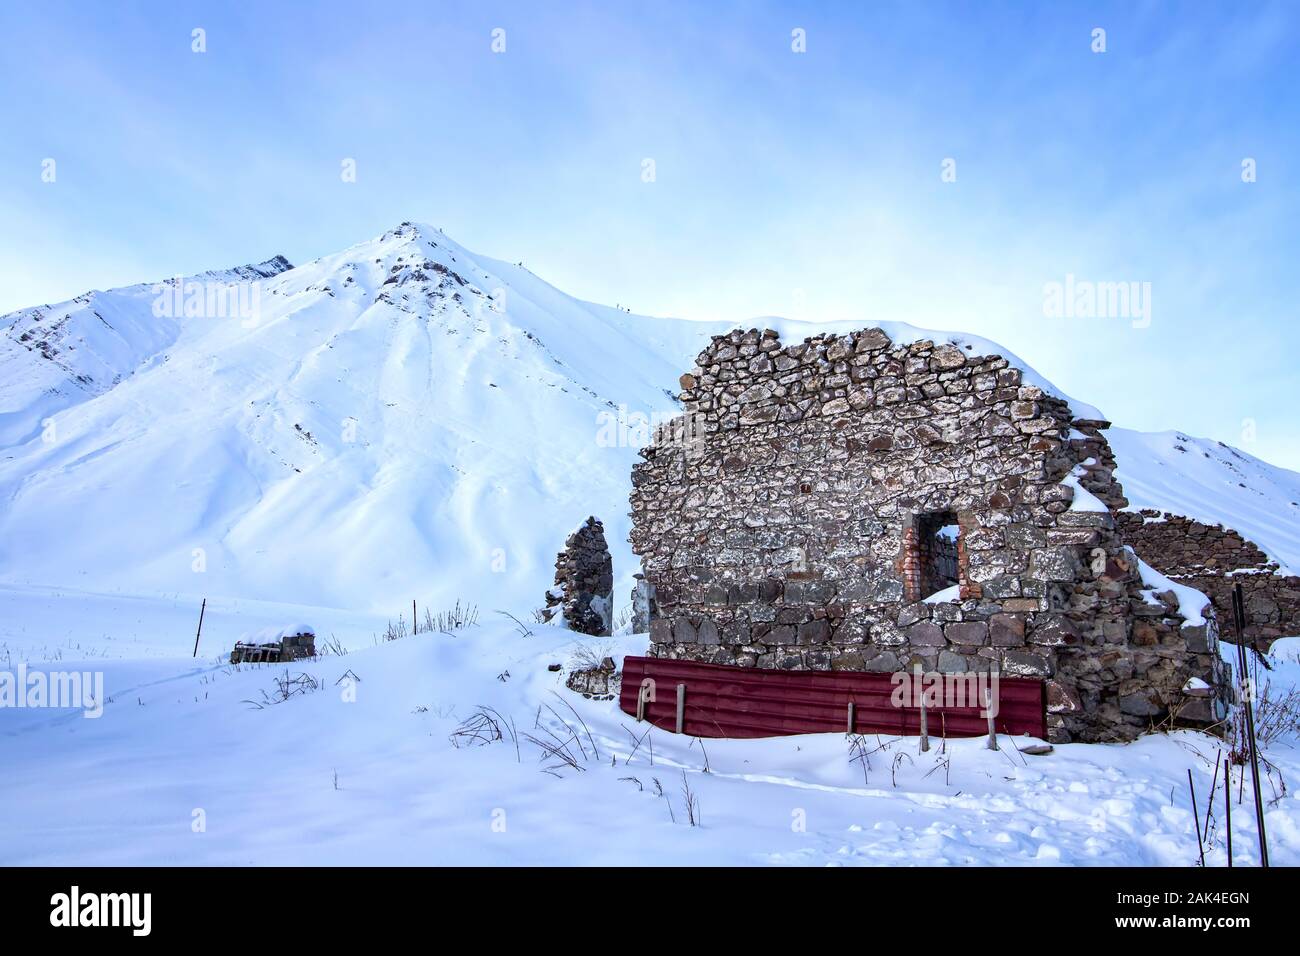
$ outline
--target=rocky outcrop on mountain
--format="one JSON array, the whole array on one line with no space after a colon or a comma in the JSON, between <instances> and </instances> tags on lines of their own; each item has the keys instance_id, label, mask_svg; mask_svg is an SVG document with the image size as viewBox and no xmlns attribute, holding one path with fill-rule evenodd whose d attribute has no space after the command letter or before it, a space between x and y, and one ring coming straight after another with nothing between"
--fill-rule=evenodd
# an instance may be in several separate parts
<instances>
[{"instance_id":1,"label":"rocky outcrop on mountain","mask_svg":"<svg viewBox=\"0 0 1300 956\"><path fill-rule=\"evenodd\" d=\"M208 287L225 287L258 282L286 272L293 267L283 255L262 262L207 272L192 277L171 277L164 281L105 291L90 291L61 304L30 308L0 316L0 362L18 362L19 348L31 357L46 360L54 372L53 382L66 382L69 387L96 393L112 386L171 342L160 320L184 318L182 311L173 315L172 300L183 300L187 289L199 289L200 299ZM139 302L147 306L141 317L124 318L124 304Z\"/></svg>"}]
</instances>

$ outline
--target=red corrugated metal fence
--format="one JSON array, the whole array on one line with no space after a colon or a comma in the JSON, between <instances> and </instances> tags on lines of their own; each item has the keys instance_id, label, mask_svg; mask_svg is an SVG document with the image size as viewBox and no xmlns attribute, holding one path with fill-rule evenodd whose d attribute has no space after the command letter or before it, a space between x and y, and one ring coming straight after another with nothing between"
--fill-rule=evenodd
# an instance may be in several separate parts
<instances>
[{"instance_id":1,"label":"red corrugated metal fence","mask_svg":"<svg viewBox=\"0 0 1300 956\"><path fill-rule=\"evenodd\" d=\"M848 703L854 703L854 732L912 735L920 733L920 708L913 706L896 706L892 699L896 685L891 674L844 671L791 671L628 656L624 662L619 708L635 717L640 689L644 680L654 681L654 700L645 704L645 718L656 726L672 732L676 729L678 684L685 684L684 734L701 737L745 738L848 731ZM1046 737L1045 684L1030 678L1000 677L997 688L998 711L994 722L998 733ZM966 737L987 734L988 724L977 702L967 706L927 708L928 729L931 736Z\"/></svg>"}]
</instances>

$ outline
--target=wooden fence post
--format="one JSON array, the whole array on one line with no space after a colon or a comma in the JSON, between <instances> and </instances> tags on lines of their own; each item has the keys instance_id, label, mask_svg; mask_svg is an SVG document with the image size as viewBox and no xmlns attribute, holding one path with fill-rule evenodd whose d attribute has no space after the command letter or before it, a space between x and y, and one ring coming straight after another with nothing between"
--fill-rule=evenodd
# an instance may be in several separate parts
<instances>
[{"instance_id":1,"label":"wooden fence post","mask_svg":"<svg viewBox=\"0 0 1300 956\"><path fill-rule=\"evenodd\" d=\"M988 744L988 749L993 750L999 750L998 745L991 702L990 692L986 689L984 693L989 735Z\"/></svg>"}]
</instances>

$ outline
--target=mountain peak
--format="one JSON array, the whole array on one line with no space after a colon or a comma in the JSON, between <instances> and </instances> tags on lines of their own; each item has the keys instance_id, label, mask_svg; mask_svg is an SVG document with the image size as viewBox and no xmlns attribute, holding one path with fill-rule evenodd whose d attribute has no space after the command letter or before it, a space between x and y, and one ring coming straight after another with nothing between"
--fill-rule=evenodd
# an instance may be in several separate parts
<instances>
[{"instance_id":1,"label":"mountain peak","mask_svg":"<svg viewBox=\"0 0 1300 956\"><path fill-rule=\"evenodd\" d=\"M285 256L277 254L271 258L258 263L251 263L224 270L210 271L204 275L220 278L233 278L244 281L256 281L260 279L268 279L295 268Z\"/></svg>"},{"instance_id":2,"label":"mountain peak","mask_svg":"<svg viewBox=\"0 0 1300 956\"><path fill-rule=\"evenodd\" d=\"M260 263L247 265L243 268L256 272L264 278L269 278L294 268L293 264L284 256L278 254Z\"/></svg>"},{"instance_id":3,"label":"mountain peak","mask_svg":"<svg viewBox=\"0 0 1300 956\"><path fill-rule=\"evenodd\" d=\"M418 240L423 239L433 241L449 241L441 229L426 223L410 221L404 221L394 228L387 231L381 236L379 241L398 239Z\"/></svg>"}]
</instances>

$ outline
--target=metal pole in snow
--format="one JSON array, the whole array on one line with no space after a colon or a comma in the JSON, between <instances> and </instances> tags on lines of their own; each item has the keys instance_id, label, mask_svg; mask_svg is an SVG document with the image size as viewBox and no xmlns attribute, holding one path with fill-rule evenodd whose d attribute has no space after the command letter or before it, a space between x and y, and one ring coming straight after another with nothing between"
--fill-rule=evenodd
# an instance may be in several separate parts
<instances>
[{"instance_id":1,"label":"metal pole in snow","mask_svg":"<svg viewBox=\"0 0 1300 956\"><path fill-rule=\"evenodd\" d=\"M1261 859L1261 866L1265 868L1269 866L1262 795L1260 786L1256 736L1253 711L1253 685L1248 693L1244 693L1246 718L1249 741L1258 836ZM1243 690L1246 686L1247 676L1247 658L1244 643L1245 616L1244 611L1244 599L1241 584L1236 582L1233 594L1234 623L1237 637L1239 662Z\"/></svg>"},{"instance_id":2,"label":"metal pole in snow","mask_svg":"<svg viewBox=\"0 0 1300 956\"><path fill-rule=\"evenodd\" d=\"M1188 772L1189 788L1191 799L1191 804L1196 825L1196 830L1198 838L1198 848L1200 856L1200 865L1204 868L1204 845L1199 822L1199 815L1196 802L1194 787L1191 769L1189 767Z\"/></svg>"},{"instance_id":3,"label":"metal pole in snow","mask_svg":"<svg viewBox=\"0 0 1300 956\"><path fill-rule=\"evenodd\" d=\"M1228 867L1233 867L1232 840L1231 809L1231 751L1225 763L1224 796L1226 823Z\"/></svg>"},{"instance_id":4,"label":"metal pole in snow","mask_svg":"<svg viewBox=\"0 0 1300 956\"><path fill-rule=\"evenodd\" d=\"M201 607L201 611L196 637L193 654L192 656L196 658L197 654L206 605L206 598L204 598Z\"/></svg>"}]
</instances>

